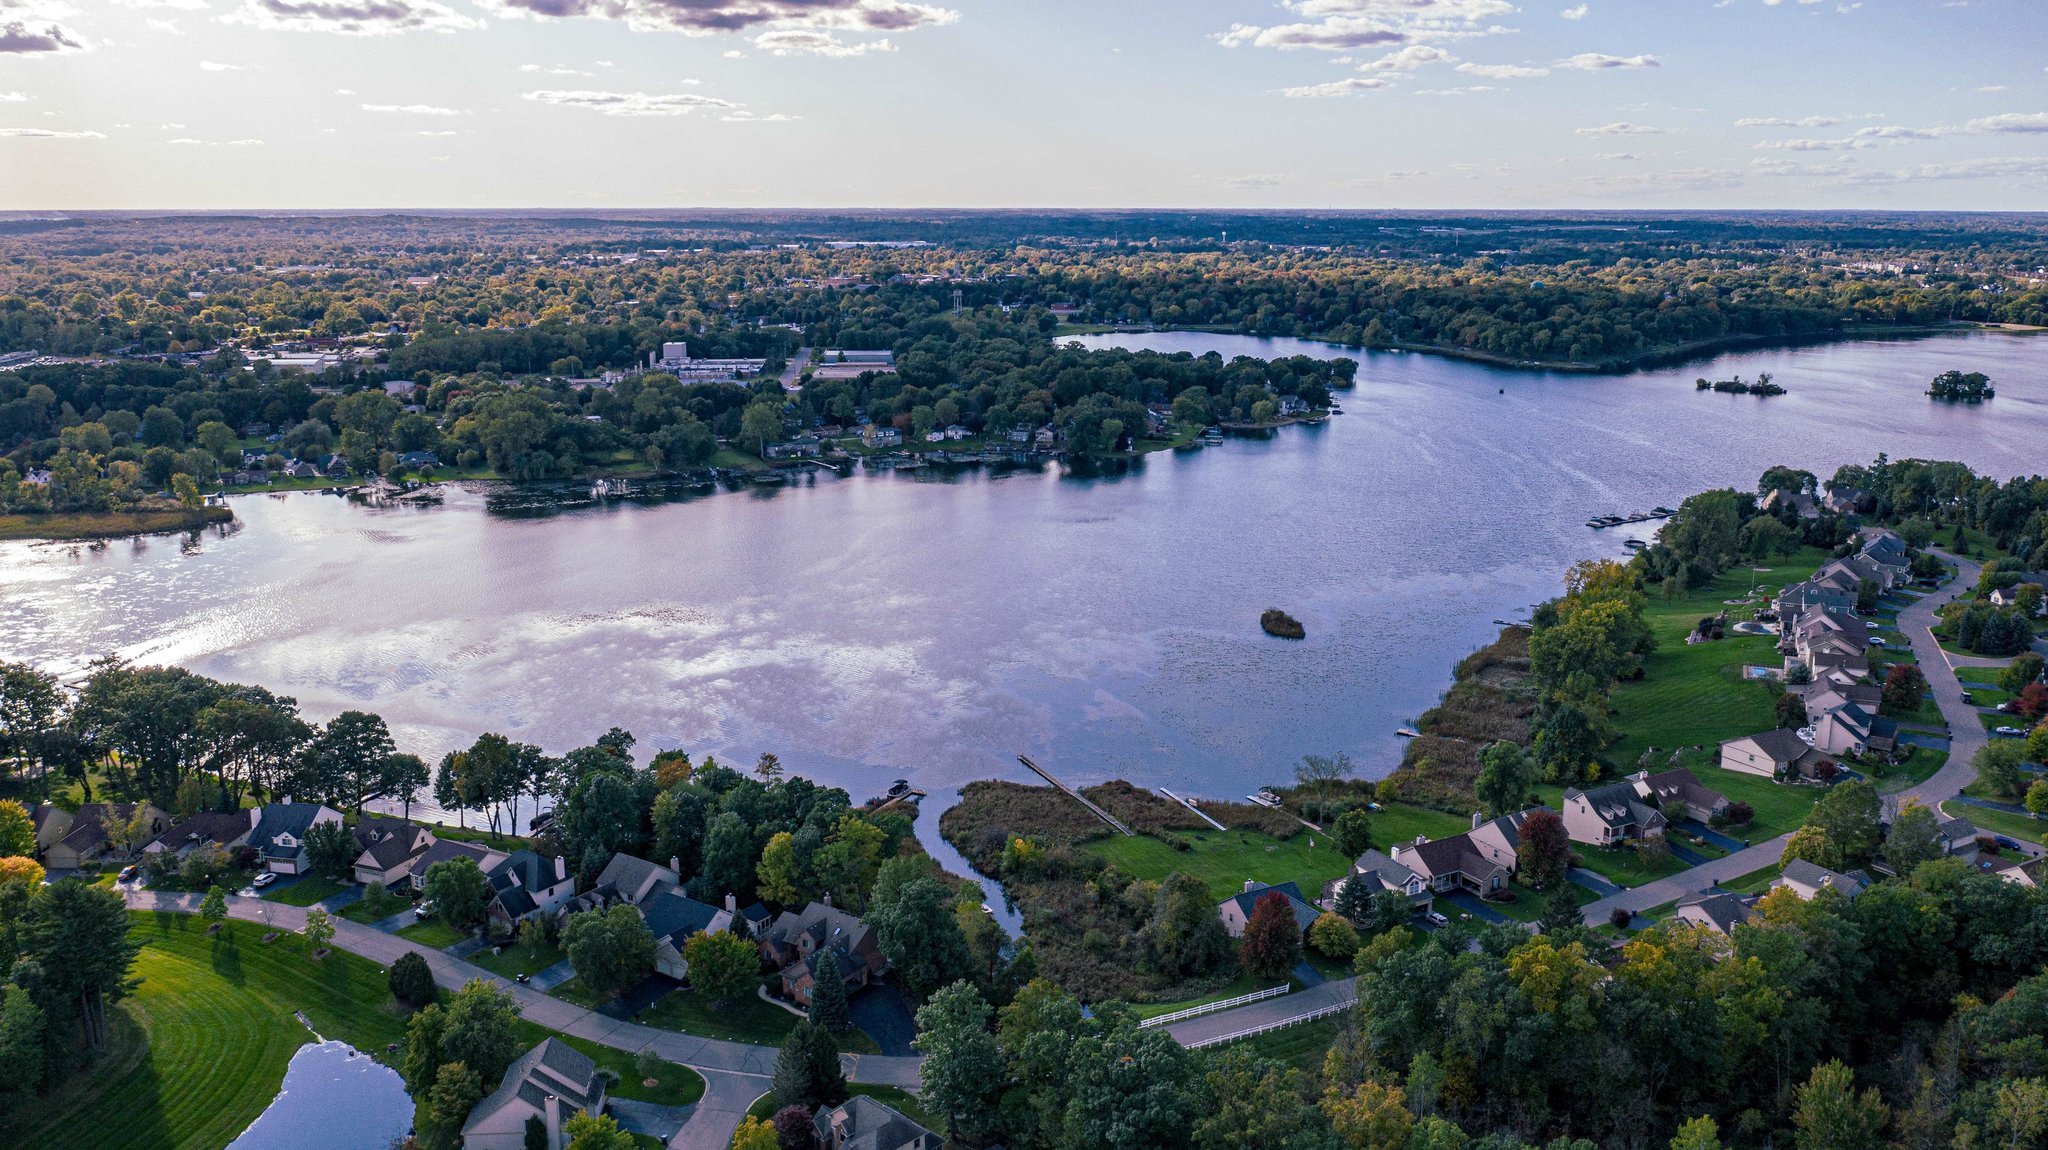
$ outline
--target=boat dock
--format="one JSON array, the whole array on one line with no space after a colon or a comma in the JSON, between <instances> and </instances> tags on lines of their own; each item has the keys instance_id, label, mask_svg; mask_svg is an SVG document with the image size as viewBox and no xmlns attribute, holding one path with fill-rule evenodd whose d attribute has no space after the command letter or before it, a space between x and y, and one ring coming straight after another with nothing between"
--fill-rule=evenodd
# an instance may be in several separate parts
<instances>
[{"instance_id":1,"label":"boat dock","mask_svg":"<svg viewBox=\"0 0 2048 1150\"><path fill-rule=\"evenodd\" d=\"M1228 830L1222 824L1201 810L1191 801L1176 794L1162 786L1158 792L1173 801L1182 805L1219 831Z\"/></svg>"},{"instance_id":2,"label":"boat dock","mask_svg":"<svg viewBox=\"0 0 2048 1150\"><path fill-rule=\"evenodd\" d=\"M1626 515L1611 515L1599 516L1587 521L1587 526L1595 530L1667 519L1676 513L1673 509L1658 506L1649 512Z\"/></svg>"},{"instance_id":3,"label":"boat dock","mask_svg":"<svg viewBox=\"0 0 2048 1150\"><path fill-rule=\"evenodd\" d=\"M1058 790L1072 798L1124 836L1135 837L1135 832L1100 806L1075 790L1025 756L1019 755L1018 761Z\"/></svg>"}]
</instances>

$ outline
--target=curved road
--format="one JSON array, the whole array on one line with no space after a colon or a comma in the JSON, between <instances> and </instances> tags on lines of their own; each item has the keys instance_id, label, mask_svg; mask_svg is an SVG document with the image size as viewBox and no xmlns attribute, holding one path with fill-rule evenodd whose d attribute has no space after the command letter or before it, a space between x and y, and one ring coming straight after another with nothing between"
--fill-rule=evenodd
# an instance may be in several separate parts
<instances>
[{"instance_id":1,"label":"curved road","mask_svg":"<svg viewBox=\"0 0 2048 1150\"><path fill-rule=\"evenodd\" d=\"M1988 739L1975 709L1960 700L1961 687L1950 658L1930 632L1937 619L1935 611L1976 586L1982 564L1936 551L1958 567L1958 576L1939 589L1910 602L1898 615L1899 632L1906 636L1952 736L1949 756L1942 768L1927 780L1897 793L1897 800L1911 798L1931 807L1961 792L1975 777L1974 756ZM1615 908L1638 913L1777 863L1790 837L1789 833L1662 879L1586 904L1585 922L1595 925L1606 923Z\"/></svg>"},{"instance_id":2,"label":"curved road","mask_svg":"<svg viewBox=\"0 0 2048 1150\"><path fill-rule=\"evenodd\" d=\"M664 1060L696 1069L706 1079L706 1093L668 1145L679 1150L725 1150L750 1104L769 1088L778 1048L700 1037L614 1019L504 979L466 961L336 916L333 945L387 967L408 951L422 954L440 986L455 990L477 978L509 991L529 1022L629 1053L652 1045ZM842 1056L850 1081L918 1089L918 1058L872 1055ZM308 909L236 895L228 899L230 917L295 932L303 929ZM127 889L123 893L131 910L197 913L200 895Z\"/></svg>"}]
</instances>

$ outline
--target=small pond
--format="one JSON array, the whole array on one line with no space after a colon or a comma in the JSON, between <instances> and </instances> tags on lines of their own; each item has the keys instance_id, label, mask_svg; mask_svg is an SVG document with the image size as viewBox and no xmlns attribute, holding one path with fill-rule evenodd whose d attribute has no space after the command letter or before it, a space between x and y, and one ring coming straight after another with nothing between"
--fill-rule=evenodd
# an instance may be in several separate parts
<instances>
[{"instance_id":1,"label":"small pond","mask_svg":"<svg viewBox=\"0 0 2048 1150\"><path fill-rule=\"evenodd\" d=\"M301 1046L292 1059L277 1097L227 1150L386 1150L411 1130L413 1106L399 1074L340 1040L327 1040Z\"/></svg>"}]
</instances>

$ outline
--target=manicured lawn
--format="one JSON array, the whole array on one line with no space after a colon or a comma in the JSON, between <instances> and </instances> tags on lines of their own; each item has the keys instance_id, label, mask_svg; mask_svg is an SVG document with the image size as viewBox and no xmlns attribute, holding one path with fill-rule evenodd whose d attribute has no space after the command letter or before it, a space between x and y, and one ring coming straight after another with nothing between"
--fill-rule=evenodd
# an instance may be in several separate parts
<instances>
[{"instance_id":1,"label":"manicured lawn","mask_svg":"<svg viewBox=\"0 0 2048 1150\"><path fill-rule=\"evenodd\" d=\"M1085 849L1102 856L1133 877L1158 880L1178 871L1203 881L1216 901L1242 890L1247 879L1272 884L1295 881L1306 899L1316 900L1324 883L1349 873L1351 859L1339 852L1330 837L1305 831L1284 842L1256 831L1177 831L1175 835L1193 844L1190 850L1180 852L1157 838L1116 836L1088 843ZM1447 816L1451 834L1470 824ZM1375 817L1375 840L1380 838Z\"/></svg>"},{"instance_id":2,"label":"manicured lawn","mask_svg":"<svg viewBox=\"0 0 2048 1150\"><path fill-rule=\"evenodd\" d=\"M384 898L373 900L367 897L345 907L341 913L342 917L368 926L396 914L410 905L410 900L395 894L387 894Z\"/></svg>"},{"instance_id":3,"label":"manicured lawn","mask_svg":"<svg viewBox=\"0 0 2048 1150\"><path fill-rule=\"evenodd\" d=\"M1963 804L1952 804L1948 810L1949 814L1966 818L1971 823L1986 831L2036 843L2044 843L2044 833L2048 833L2048 821L2038 820L2026 815Z\"/></svg>"},{"instance_id":4,"label":"manicured lawn","mask_svg":"<svg viewBox=\"0 0 2048 1150\"><path fill-rule=\"evenodd\" d=\"M1522 922L1534 922L1543 916L1552 892L1539 892L1514 881L1510 886L1517 896L1513 902L1489 900L1486 905L1512 920ZM1572 897L1576 905L1582 906L1596 900L1598 896L1593 892L1574 883L1568 883L1563 887Z\"/></svg>"},{"instance_id":5,"label":"manicured lawn","mask_svg":"<svg viewBox=\"0 0 2048 1150\"><path fill-rule=\"evenodd\" d=\"M1238 997L1277 984L1253 978L1249 975L1240 975L1237 979L1214 993L1195 998L1175 1002L1134 1004L1131 1012L1140 1019L1167 1014L1191 1007Z\"/></svg>"},{"instance_id":6,"label":"manicured lawn","mask_svg":"<svg viewBox=\"0 0 2048 1150\"><path fill-rule=\"evenodd\" d=\"M1604 848L1575 843L1575 849L1582 859L1585 868L1615 883L1631 888L1690 869L1688 864L1669 856L1654 866L1646 866L1631 848Z\"/></svg>"},{"instance_id":7,"label":"manicured lawn","mask_svg":"<svg viewBox=\"0 0 2048 1150\"><path fill-rule=\"evenodd\" d=\"M1780 864L1773 864L1718 884L1725 890L1746 895L1763 893L1776 879L1781 871Z\"/></svg>"},{"instance_id":8,"label":"manicured lawn","mask_svg":"<svg viewBox=\"0 0 2048 1150\"><path fill-rule=\"evenodd\" d=\"M1346 1021L1343 1015L1334 1015L1210 1049L1217 1053L1233 1049L1242 1049L1256 1058L1276 1061L1309 1071L1318 1068Z\"/></svg>"},{"instance_id":9,"label":"manicured lawn","mask_svg":"<svg viewBox=\"0 0 2048 1150\"><path fill-rule=\"evenodd\" d=\"M1702 785L1726 796L1731 800L1749 803L1755 813L1752 823L1742 827L1724 828L1724 833L1749 842L1763 841L1797 829L1825 791L1818 787L1779 783L1758 776L1723 769L1710 763L1718 754L1712 750L1702 755L1687 756L1685 763Z\"/></svg>"},{"instance_id":10,"label":"manicured lawn","mask_svg":"<svg viewBox=\"0 0 2048 1150\"><path fill-rule=\"evenodd\" d=\"M615 1097L679 1106L693 1103L702 1097L707 1085L701 1075L688 1067L664 1062L653 1087L643 1086L643 1080L634 1066L633 1053L599 1045L586 1039L570 1036L555 1036L593 1059L599 1068L612 1070L619 1077L608 1092ZM531 1046L552 1033L535 1024L521 1020L522 1044Z\"/></svg>"},{"instance_id":11,"label":"manicured lawn","mask_svg":"<svg viewBox=\"0 0 2048 1150\"><path fill-rule=\"evenodd\" d=\"M309 876L291 885L263 895L266 900L294 906L310 906L342 892L347 889L347 885L323 876Z\"/></svg>"},{"instance_id":12,"label":"manicured lawn","mask_svg":"<svg viewBox=\"0 0 2048 1150\"><path fill-rule=\"evenodd\" d=\"M1392 844L1412 841L1419 835L1433 839L1457 834L1470 829L1469 818L1402 803L1386 804L1385 810L1372 813L1373 843L1384 851Z\"/></svg>"},{"instance_id":13,"label":"manicured lawn","mask_svg":"<svg viewBox=\"0 0 2048 1150\"><path fill-rule=\"evenodd\" d=\"M1775 682L1742 679L1742 665L1780 666L1774 636L1729 633L1723 640L1692 645L1683 643L1700 619L1728 611L1730 623L1750 619L1765 597L1760 593L1751 605L1730 605L1723 601L1747 597L1754 577L1760 592L1767 587L1771 593L1809 576L1826 558L1818 549L1807 548L1791 561L1769 564L1769 573L1755 576L1746 566L1724 573L1707 586L1668 600L1652 594L1644 613L1659 647L1646 661L1644 679L1618 685L1610 695L1621 737L1606 753L1613 762L1627 769L1647 748L1712 747L1726 739L1774 727L1774 705L1783 688Z\"/></svg>"},{"instance_id":14,"label":"manicured lawn","mask_svg":"<svg viewBox=\"0 0 2048 1150\"><path fill-rule=\"evenodd\" d=\"M433 949L442 949L455 944L470 936L468 932L460 931L437 918L412 924L398 931L398 936Z\"/></svg>"},{"instance_id":15,"label":"manicured lawn","mask_svg":"<svg viewBox=\"0 0 2048 1150\"><path fill-rule=\"evenodd\" d=\"M521 943L504 947L503 952L494 954L489 947L469 957L469 961L507 979L513 979L522 974L532 976L563 960L566 956L559 948L551 944L532 949Z\"/></svg>"},{"instance_id":16,"label":"manicured lawn","mask_svg":"<svg viewBox=\"0 0 2048 1150\"><path fill-rule=\"evenodd\" d=\"M778 1047L801 1018L754 995L713 1008L698 992L686 988L667 995L634 1018L640 1024L695 1035ZM880 1053L880 1048L864 1033L856 1028L836 1037L843 1053Z\"/></svg>"},{"instance_id":17,"label":"manicured lawn","mask_svg":"<svg viewBox=\"0 0 2048 1150\"><path fill-rule=\"evenodd\" d=\"M2001 667L1964 666L1955 669L1955 675L1963 684L1974 684L1995 685L2005 669Z\"/></svg>"},{"instance_id":18,"label":"manicured lawn","mask_svg":"<svg viewBox=\"0 0 2048 1150\"><path fill-rule=\"evenodd\" d=\"M338 951L313 964L295 934L264 944L261 925L228 921L218 938L209 937L196 916L131 913L131 929L145 944L134 969L143 982L134 995L108 1013L115 1039L104 1060L77 1075L71 1085L24 1112L0 1140L10 1146L63 1146L70 1150L125 1150L130 1147L219 1148L235 1138L274 1098L293 1052L314 1037L292 1015L302 1010L322 1036L339 1038L385 1061L385 1044L403 1040L404 1011L389 1000L384 971L365 960Z\"/></svg>"},{"instance_id":19,"label":"manicured lawn","mask_svg":"<svg viewBox=\"0 0 2048 1150\"><path fill-rule=\"evenodd\" d=\"M1923 782L1938 772L1948 759L1949 753L1918 746L1910 758L1903 762L1884 769L1883 775L1875 775L1876 767L1871 768L1881 793L1892 793Z\"/></svg>"}]
</instances>

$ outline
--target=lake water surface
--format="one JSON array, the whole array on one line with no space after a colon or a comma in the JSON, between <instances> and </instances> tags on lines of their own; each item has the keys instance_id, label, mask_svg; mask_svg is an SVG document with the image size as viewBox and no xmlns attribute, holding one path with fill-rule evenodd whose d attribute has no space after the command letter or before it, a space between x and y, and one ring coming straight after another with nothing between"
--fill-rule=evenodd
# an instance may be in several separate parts
<instances>
[{"instance_id":1,"label":"lake water surface","mask_svg":"<svg viewBox=\"0 0 2048 1150\"><path fill-rule=\"evenodd\" d=\"M863 798L906 776L944 800L970 778L1021 775L1020 753L1077 782L1121 776L1199 796L1234 797L1286 776L1302 753L1347 750L1373 775L1392 769L1401 749L1392 732L1433 703L1457 658L1556 589L1566 566L1589 555L1624 555L1622 533L1588 531L1587 517L1671 505L1709 485L1748 487L1774 462L1819 472L1879 454L1960 459L1999 477L2043 470L2048 425L2048 339L1987 334L1756 352L1618 378L1523 374L1419 355L1354 353L1298 341L1171 333L1090 337L1083 344L1259 355L1350 355L1362 359L1358 385L1329 424L1147 458L1112 476L1078 479L1057 470L863 475L659 505L614 504L535 517L493 514L486 489L450 489L441 508L368 509L322 494L237 497L238 527L189 540L155 537L94 548L0 543L0 656L72 668L103 652L171 663L296 695L313 718L356 707L384 714L402 746L431 758L490 729L561 752L619 724L651 748L706 750L747 763L763 751ZM1951 367L1992 375L2000 395L1981 407L1937 406L1922 395L1927 379ZM1771 371L1791 394L1766 400L1693 391L1693 377ZM1305 643L1266 638L1256 620L1271 605L1306 623Z\"/></svg>"},{"instance_id":2,"label":"lake water surface","mask_svg":"<svg viewBox=\"0 0 2048 1150\"><path fill-rule=\"evenodd\" d=\"M343 1042L330 1040L303 1045L293 1056L279 1094L266 1110L230 1145L227 1150L386 1150L411 1129L413 1106L399 1074Z\"/></svg>"}]
</instances>

